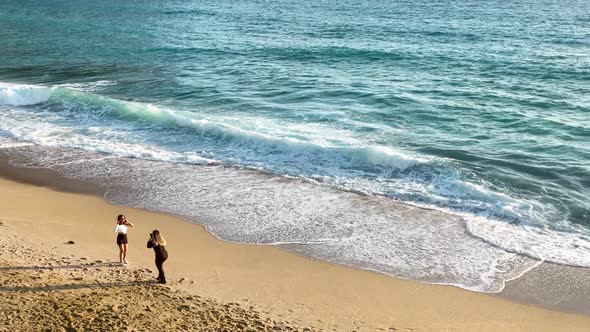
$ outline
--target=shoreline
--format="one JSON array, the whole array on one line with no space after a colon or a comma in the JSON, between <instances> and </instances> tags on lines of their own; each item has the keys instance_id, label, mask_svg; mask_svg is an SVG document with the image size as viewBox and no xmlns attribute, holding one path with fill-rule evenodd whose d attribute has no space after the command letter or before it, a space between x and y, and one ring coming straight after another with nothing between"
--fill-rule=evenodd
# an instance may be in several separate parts
<instances>
[{"instance_id":1,"label":"shoreline","mask_svg":"<svg viewBox=\"0 0 590 332\"><path fill-rule=\"evenodd\" d=\"M67 211L56 211L54 205L66 208L72 200L83 202L87 208L80 211L81 206L72 207L74 213L95 212L87 230L95 230L96 236L89 236L76 227L76 220L46 221L47 214L39 214L35 211L27 211L26 203L16 197L5 197L3 211L13 211L11 215L0 217L7 220L30 220L10 224L17 226L23 234L33 239L42 235L64 242L66 234L80 244L83 255L99 257L106 255L115 257L117 253L110 227L116 211L123 211L133 220L140 220L140 232L133 228L130 233L130 253L132 265L153 268L152 256L144 249L140 234L147 233L157 225L165 225L163 234L170 234L172 255L179 255L177 249L180 244L189 251L183 253L183 259L197 261L195 268L170 260L167 267L173 279L186 278L207 283L206 287L198 287L199 283L176 286L184 291L230 302L235 301L256 303L266 310L290 319L311 323L321 320L320 326L325 329L359 325L363 328L387 328L391 326L413 326L423 328L443 328L458 327L490 330L509 326L513 329L526 330L525 324L557 324L557 330L566 321L571 322L573 328L590 322L590 317L564 312L560 312L522 303L545 304L519 295L518 287L512 287L513 281L507 283L508 295L476 293L450 286L433 285L398 279L374 272L309 259L276 247L239 244L222 241L207 232L204 227L168 214L132 208L113 206L99 195L105 192L84 182L58 177L49 170L25 169L12 167L1 157L0 175L2 186L18 193L26 192L42 202L42 212L52 211L49 216L58 216ZM27 235L25 225L36 230ZM571 311L572 308L557 305L559 309ZM485 315L476 313L485 307ZM474 308L472 303L478 303L480 308ZM97 247L87 247L86 242ZM207 252L207 259L200 255ZM504 318L492 318L495 314ZM524 323L522 319L534 319Z\"/></svg>"},{"instance_id":2,"label":"shoreline","mask_svg":"<svg viewBox=\"0 0 590 332\"><path fill-rule=\"evenodd\" d=\"M265 171L245 169L229 165L206 166L121 157L112 158L107 155L76 149L69 150L73 154L81 153L78 161L60 160L61 148L44 150L41 146L29 145L22 150L9 148L1 152L19 167L58 178L70 177L65 186L81 188L85 181L94 187L104 186L103 198L115 205L141 208L180 218L192 223L204 226L208 232L221 241L240 244L273 245L307 258L383 274L395 278L431 284L452 286L481 293L495 294L503 289L507 280L514 280L541 263L535 256L521 255L497 246L478 236L470 228L470 216L432 206L424 206L377 195L359 195L350 191L280 175L273 175ZM323 200L322 206L309 196ZM502 239L503 231L498 231L498 237Z\"/></svg>"}]
</instances>

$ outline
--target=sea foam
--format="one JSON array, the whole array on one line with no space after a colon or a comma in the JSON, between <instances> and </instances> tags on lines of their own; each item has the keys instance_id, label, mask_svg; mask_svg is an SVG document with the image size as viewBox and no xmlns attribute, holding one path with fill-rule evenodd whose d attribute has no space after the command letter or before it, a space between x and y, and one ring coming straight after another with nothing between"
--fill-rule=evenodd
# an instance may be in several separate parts
<instances>
[{"instance_id":1,"label":"sea foam","mask_svg":"<svg viewBox=\"0 0 590 332\"><path fill-rule=\"evenodd\" d=\"M21 105L33 105L42 103L48 101L52 94L53 88L41 86L12 84L0 82L0 105L12 105L16 106Z\"/></svg>"},{"instance_id":2,"label":"sea foam","mask_svg":"<svg viewBox=\"0 0 590 332\"><path fill-rule=\"evenodd\" d=\"M87 125L92 126L105 121L112 125L114 121L123 121L131 129L140 127L160 130L158 139L163 143L172 136L184 133L185 139L194 140L196 145L202 144L203 148L215 150L218 158L233 165L250 167L257 166L266 161L273 165L294 165L291 158L298 157L297 169L277 169L272 167L268 170L293 175L305 175L306 169L317 168L316 175L322 168L331 176L342 176L341 168L349 168L364 170L371 168L379 172L386 170L402 171L417 165L430 162L431 158L422 157L397 150L392 147L377 145L368 145L352 139L342 141L326 139L319 130L315 133L306 132L303 138L299 130L289 130L287 124L271 122L263 118L264 126L257 125L262 119L239 118L238 121L221 116L210 115L204 116L197 112L191 112L158 105L114 99L86 92L81 92L59 87L54 89L51 98L53 113L65 112L67 116L75 116L78 126L80 120L86 121Z\"/></svg>"}]
</instances>

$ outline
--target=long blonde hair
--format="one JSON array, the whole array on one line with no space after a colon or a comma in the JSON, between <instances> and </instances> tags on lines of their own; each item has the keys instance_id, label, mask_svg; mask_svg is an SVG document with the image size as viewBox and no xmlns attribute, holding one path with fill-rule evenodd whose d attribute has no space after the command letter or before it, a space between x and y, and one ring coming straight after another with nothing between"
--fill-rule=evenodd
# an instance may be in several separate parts
<instances>
[{"instance_id":1,"label":"long blonde hair","mask_svg":"<svg viewBox=\"0 0 590 332\"><path fill-rule=\"evenodd\" d=\"M152 239L156 242L154 243L160 246L166 246L166 241L157 229L152 232Z\"/></svg>"}]
</instances>

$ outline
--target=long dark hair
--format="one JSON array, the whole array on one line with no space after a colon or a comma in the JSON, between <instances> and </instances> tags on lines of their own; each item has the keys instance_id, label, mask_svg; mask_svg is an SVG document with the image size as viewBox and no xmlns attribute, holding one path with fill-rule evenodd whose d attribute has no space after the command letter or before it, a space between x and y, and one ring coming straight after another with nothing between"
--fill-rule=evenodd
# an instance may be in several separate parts
<instances>
[{"instance_id":1,"label":"long dark hair","mask_svg":"<svg viewBox=\"0 0 590 332\"><path fill-rule=\"evenodd\" d=\"M124 222L121 221L125 219L125 216L123 214L119 214L121 215L118 215L117 219L117 223L119 224L123 224Z\"/></svg>"}]
</instances>

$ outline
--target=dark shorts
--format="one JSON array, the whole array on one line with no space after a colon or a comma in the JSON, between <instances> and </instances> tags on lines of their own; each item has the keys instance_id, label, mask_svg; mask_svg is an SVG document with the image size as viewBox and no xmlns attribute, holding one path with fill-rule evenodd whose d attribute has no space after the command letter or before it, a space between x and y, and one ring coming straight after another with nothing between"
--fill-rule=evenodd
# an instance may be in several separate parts
<instances>
[{"instance_id":1,"label":"dark shorts","mask_svg":"<svg viewBox=\"0 0 590 332\"><path fill-rule=\"evenodd\" d=\"M123 244L127 244L128 242L127 234L118 234L117 237L117 244L119 245Z\"/></svg>"}]
</instances>

